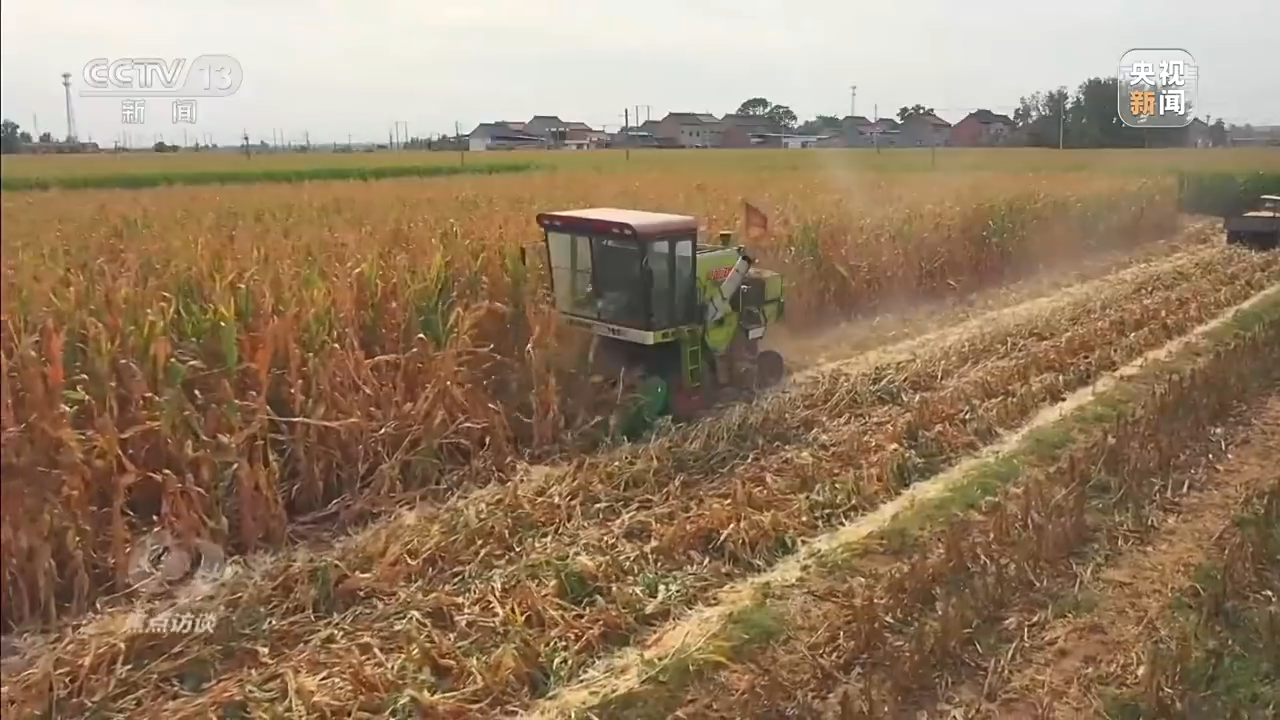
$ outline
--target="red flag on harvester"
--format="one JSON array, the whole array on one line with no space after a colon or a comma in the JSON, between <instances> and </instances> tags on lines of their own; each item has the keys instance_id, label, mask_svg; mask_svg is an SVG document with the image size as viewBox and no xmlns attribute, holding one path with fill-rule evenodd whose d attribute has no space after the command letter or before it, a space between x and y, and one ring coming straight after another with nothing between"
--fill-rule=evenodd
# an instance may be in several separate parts
<instances>
[{"instance_id":1,"label":"red flag on harvester","mask_svg":"<svg viewBox=\"0 0 1280 720\"><path fill-rule=\"evenodd\" d=\"M766 233L768 229L768 219L765 213L750 203L744 200L745 220L747 235L749 238L757 235Z\"/></svg>"}]
</instances>

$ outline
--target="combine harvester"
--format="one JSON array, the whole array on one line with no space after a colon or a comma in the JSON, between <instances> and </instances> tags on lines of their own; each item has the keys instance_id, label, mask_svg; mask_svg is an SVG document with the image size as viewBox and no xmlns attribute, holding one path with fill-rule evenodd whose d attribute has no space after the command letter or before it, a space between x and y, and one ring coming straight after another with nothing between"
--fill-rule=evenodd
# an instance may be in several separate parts
<instances>
[{"instance_id":1,"label":"combine harvester","mask_svg":"<svg viewBox=\"0 0 1280 720\"><path fill-rule=\"evenodd\" d=\"M733 243L733 232L721 232L718 245L699 244L697 217L609 208L540 213L536 220L543 230L554 305L566 323L592 332L592 365L638 401L622 434L634 437L658 417L668 415L679 421L694 419L719 400L749 395L782 382L786 372L780 353L760 348L769 326L783 316L783 278L779 273L758 267L745 247ZM766 223L763 214L748 204L748 226Z\"/></svg>"},{"instance_id":2,"label":"combine harvester","mask_svg":"<svg viewBox=\"0 0 1280 720\"><path fill-rule=\"evenodd\" d=\"M1260 199L1260 209L1230 216L1224 217L1224 228L1226 232L1228 244L1243 245L1256 250L1274 250L1280 247L1280 195L1263 195Z\"/></svg>"}]
</instances>

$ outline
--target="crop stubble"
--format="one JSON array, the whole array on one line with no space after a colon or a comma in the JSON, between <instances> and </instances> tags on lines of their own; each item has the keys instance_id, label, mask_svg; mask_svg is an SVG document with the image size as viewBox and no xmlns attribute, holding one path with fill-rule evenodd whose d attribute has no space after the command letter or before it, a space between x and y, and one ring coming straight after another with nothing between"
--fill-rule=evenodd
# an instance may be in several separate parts
<instances>
[{"instance_id":1,"label":"crop stubble","mask_svg":"<svg viewBox=\"0 0 1280 720\"><path fill-rule=\"evenodd\" d=\"M904 481L929 475L1090 379L1195 326L1280 277L1280 265L1270 258L1215 249L1189 253L1177 263L1074 301L1052 313L962 339L917 359L835 374L813 385L708 423L693 437L669 435L650 446L589 458L530 495L521 483L378 529L349 550L281 569L256 584L234 579L205 603L229 615L212 642L153 637L113 638L91 662L104 675L113 657L150 660L150 677L191 676L191 682L215 681L196 698L178 698L145 681L76 689L75 696L108 700L116 707L164 707L166 712L193 712L256 692L301 698L320 711L339 712L345 697L369 697L367 711L390 704L414 682L434 687L441 697L413 699L438 712L461 714L522 704L570 678L596 656L713 594L719 585L765 567L797 542L896 493ZM263 644L273 650L269 667L232 648ZM84 645L66 648L58 657L87 659ZM907 478L902 467L913 459L918 465Z\"/></svg>"},{"instance_id":2,"label":"crop stubble","mask_svg":"<svg viewBox=\"0 0 1280 720\"><path fill-rule=\"evenodd\" d=\"M1219 350L1147 382L1146 389L1084 421L1066 446L1029 465L1023 477L986 503L903 533L885 533L851 554L820 567L802 583L773 595L766 593L734 619L733 643L705 648L697 675L676 664L659 669L643 688L591 709L594 718L695 717L699 718L784 717L842 718L991 717L1055 717L1095 717L1089 696L1103 678L1154 696L1166 694L1186 670L1185 653L1158 668L1150 653L1134 656L1160 623L1143 611L1170 598L1148 586L1140 598L1122 575L1124 562L1141 562L1152 549L1175 545L1202 558L1243 498L1269 494L1273 514L1280 480L1274 472L1275 420L1280 378L1273 361L1280 341L1273 315L1279 298L1272 291L1270 324L1232 340L1234 351ZM1265 413L1250 433L1261 449L1238 477L1203 476L1206 453L1221 449L1224 423L1240 433L1250 420L1241 403ZM1089 590L1110 582L1118 589L1116 636L1106 636L1110 621L1089 608L1105 611L1110 598L1092 596ZM1071 647L1059 655L1058 638L1073 628L1099 643L1088 650L1098 667ZM1236 539L1237 572L1248 574L1268 548ZM1161 585L1190 580L1177 574L1154 578L1150 566L1143 572ZM1173 552L1163 571L1185 568L1187 558ZM1043 670L1060 664L1057 682L1045 682Z\"/></svg>"},{"instance_id":3,"label":"crop stubble","mask_svg":"<svg viewBox=\"0 0 1280 720\"><path fill-rule=\"evenodd\" d=\"M1022 643L1011 650L1000 672L975 684L962 685L949 692L948 703L996 717L1081 717L1102 712L1109 696L1136 691L1144 677L1145 646L1158 635L1174 598L1194 583L1194 570L1211 556L1236 519L1251 506L1259 494L1280 492L1280 474L1275 467L1280 454L1280 392L1278 388L1228 427L1214 430L1213 438L1222 444L1202 461L1167 481L1171 499L1152 514L1150 536L1132 538L1112 553L1095 552L1074 570L1079 579L1053 597L1051 606L1029 601L1013 619L1024 630Z\"/></svg>"}]
</instances>

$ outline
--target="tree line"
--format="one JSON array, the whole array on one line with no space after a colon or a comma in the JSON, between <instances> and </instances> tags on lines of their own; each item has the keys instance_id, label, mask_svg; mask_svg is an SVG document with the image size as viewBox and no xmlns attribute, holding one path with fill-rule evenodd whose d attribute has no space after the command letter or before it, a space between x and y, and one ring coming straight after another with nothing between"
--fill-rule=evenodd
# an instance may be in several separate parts
<instances>
[{"instance_id":1,"label":"tree line","mask_svg":"<svg viewBox=\"0 0 1280 720\"><path fill-rule=\"evenodd\" d=\"M1093 77L1083 82L1072 92L1062 86L1021 97L1011 117L1021 131L1026 145L1044 147L1062 146L1072 148L1121 148L1177 146L1185 143L1187 128L1139 128L1125 125L1117 112L1118 78ZM776 130L804 134L823 134L843 129L841 118L831 115L819 115L800 124L791 109L762 97L746 100L737 110L737 114L762 116L769 119ZM1220 118L1215 120L1207 115L1200 119L1209 126L1209 143L1214 146L1227 145L1230 127ZM919 103L899 108L895 117L902 122L915 115L934 114L934 108Z\"/></svg>"},{"instance_id":2,"label":"tree line","mask_svg":"<svg viewBox=\"0 0 1280 720\"><path fill-rule=\"evenodd\" d=\"M1072 148L1126 148L1175 146L1184 144L1187 128L1143 128L1126 125L1117 112L1118 78L1095 77L1082 82L1072 94L1063 86L1021 97L1011 117L1025 132L1025 143L1032 146L1057 147L1061 141L1062 146ZM1209 141L1212 146L1227 145L1228 128L1221 118L1214 120L1207 115L1200 119L1209 126ZM1195 109L1188 106L1187 113Z\"/></svg>"}]
</instances>

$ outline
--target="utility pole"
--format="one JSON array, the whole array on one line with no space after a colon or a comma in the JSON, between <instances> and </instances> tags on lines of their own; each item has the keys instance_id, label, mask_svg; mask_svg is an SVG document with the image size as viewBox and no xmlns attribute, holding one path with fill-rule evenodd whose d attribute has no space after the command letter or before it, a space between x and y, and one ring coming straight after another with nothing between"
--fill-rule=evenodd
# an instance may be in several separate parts
<instances>
[{"instance_id":1,"label":"utility pole","mask_svg":"<svg viewBox=\"0 0 1280 720\"><path fill-rule=\"evenodd\" d=\"M632 137L630 134L630 120L629 109L624 109L623 143L624 147L625 159L629 161L630 155L630 146Z\"/></svg>"},{"instance_id":2,"label":"utility pole","mask_svg":"<svg viewBox=\"0 0 1280 720\"><path fill-rule=\"evenodd\" d=\"M630 146L634 137L631 133L631 123L632 121L629 109L624 109L624 133L625 159L629 161L630 157Z\"/></svg>"},{"instance_id":3,"label":"utility pole","mask_svg":"<svg viewBox=\"0 0 1280 720\"><path fill-rule=\"evenodd\" d=\"M1062 95L1060 103L1059 122L1059 151L1064 148L1065 109L1066 97L1065 91Z\"/></svg>"},{"instance_id":4,"label":"utility pole","mask_svg":"<svg viewBox=\"0 0 1280 720\"><path fill-rule=\"evenodd\" d=\"M873 131L873 140L876 152L878 154L880 153L879 138L880 131L878 125L877 125ZM878 124L878 104L873 104L873 122Z\"/></svg>"},{"instance_id":5,"label":"utility pole","mask_svg":"<svg viewBox=\"0 0 1280 720\"><path fill-rule=\"evenodd\" d=\"M311 149L311 144L309 138L309 130L304 132L305 144L308 151Z\"/></svg>"}]
</instances>

